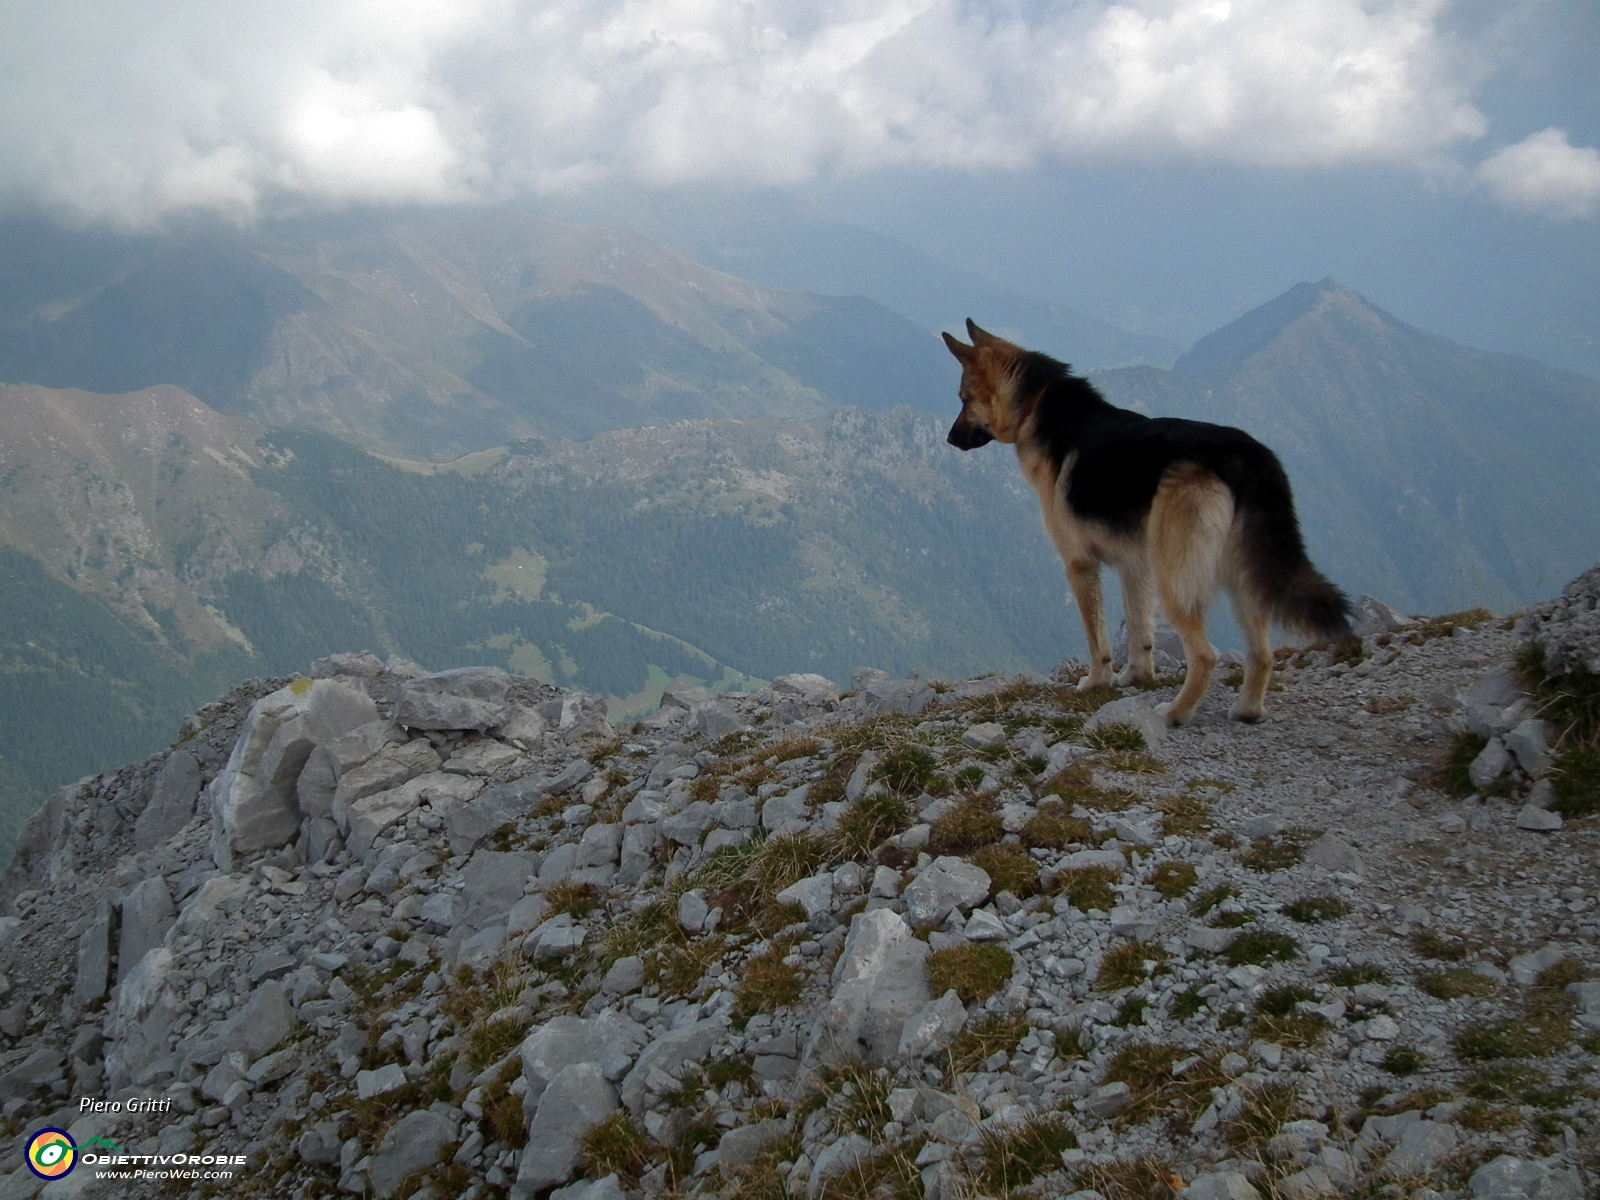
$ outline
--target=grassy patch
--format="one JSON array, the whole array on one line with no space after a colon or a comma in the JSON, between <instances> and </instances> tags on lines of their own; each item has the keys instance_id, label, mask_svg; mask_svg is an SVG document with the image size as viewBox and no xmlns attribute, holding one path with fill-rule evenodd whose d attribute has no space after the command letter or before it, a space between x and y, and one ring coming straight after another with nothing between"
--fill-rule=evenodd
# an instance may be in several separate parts
<instances>
[{"instance_id":1,"label":"grassy patch","mask_svg":"<svg viewBox=\"0 0 1600 1200\"><path fill-rule=\"evenodd\" d=\"M847 1170L829 1180L819 1193L818 1200L915 1200L922 1195L920 1171L915 1165L916 1143L907 1143L886 1147L858 1161Z\"/></svg>"},{"instance_id":2,"label":"grassy patch","mask_svg":"<svg viewBox=\"0 0 1600 1200\"><path fill-rule=\"evenodd\" d=\"M1495 993L1499 986L1493 978L1466 970L1453 970L1419 976L1416 980L1416 986L1427 995L1443 1000L1451 1000L1466 997L1486 997Z\"/></svg>"},{"instance_id":3,"label":"grassy patch","mask_svg":"<svg viewBox=\"0 0 1600 1200\"><path fill-rule=\"evenodd\" d=\"M1427 929L1418 931L1411 936L1410 944L1421 958L1448 962L1461 962L1478 949L1477 945L1462 938L1440 934Z\"/></svg>"},{"instance_id":4,"label":"grassy patch","mask_svg":"<svg viewBox=\"0 0 1600 1200\"><path fill-rule=\"evenodd\" d=\"M1385 970L1375 964L1361 963L1359 964L1347 964L1329 969L1325 974L1330 983L1343 988L1352 988L1365 984L1388 984L1392 982L1391 978Z\"/></svg>"},{"instance_id":5,"label":"grassy patch","mask_svg":"<svg viewBox=\"0 0 1600 1200\"><path fill-rule=\"evenodd\" d=\"M1183 989L1174 994L1169 1004L1169 1012L1175 1019L1187 1020L1197 1015L1207 1007L1206 999L1199 995L1193 987Z\"/></svg>"},{"instance_id":6,"label":"grassy patch","mask_svg":"<svg viewBox=\"0 0 1600 1200\"><path fill-rule=\"evenodd\" d=\"M1572 1039L1571 1018L1575 1008L1574 1002L1562 993L1540 990L1530 997L1521 1017L1505 1020L1474 1023L1461 1030L1453 1040L1457 1055L1465 1061L1491 1061L1499 1059L1549 1056L1563 1049Z\"/></svg>"},{"instance_id":7,"label":"grassy patch","mask_svg":"<svg viewBox=\"0 0 1600 1200\"><path fill-rule=\"evenodd\" d=\"M1264 1144L1277 1135L1285 1124L1294 1119L1299 1103L1297 1089L1291 1085L1272 1083L1257 1087L1248 1093L1239 1115L1229 1123L1224 1132L1225 1139L1234 1147L1257 1146Z\"/></svg>"},{"instance_id":8,"label":"grassy patch","mask_svg":"<svg viewBox=\"0 0 1600 1200\"><path fill-rule=\"evenodd\" d=\"M1024 848L1016 844L1001 842L981 848L971 856L971 862L986 872L990 876L992 893L1010 892L1019 899L1029 898L1039 890L1039 865Z\"/></svg>"},{"instance_id":9,"label":"grassy patch","mask_svg":"<svg viewBox=\"0 0 1600 1200\"><path fill-rule=\"evenodd\" d=\"M1292 829L1277 837L1265 837L1253 839L1250 849L1241 856L1242 863L1251 870L1263 873L1288 869L1299 864L1302 860L1307 846L1320 835L1320 831L1305 829Z\"/></svg>"},{"instance_id":10,"label":"grassy patch","mask_svg":"<svg viewBox=\"0 0 1600 1200\"><path fill-rule=\"evenodd\" d=\"M864 795L850 806L840 817L831 839L834 856L843 859L862 859L882 842L908 828L912 822L912 810L907 800L891 792L887 794Z\"/></svg>"},{"instance_id":11,"label":"grassy patch","mask_svg":"<svg viewBox=\"0 0 1600 1200\"><path fill-rule=\"evenodd\" d=\"M1522 1114L1517 1109L1488 1105L1480 1101L1470 1101L1457 1115L1456 1120L1464 1128L1474 1132L1487 1133L1507 1133L1520 1128L1523 1122Z\"/></svg>"},{"instance_id":12,"label":"grassy patch","mask_svg":"<svg viewBox=\"0 0 1600 1200\"><path fill-rule=\"evenodd\" d=\"M1122 1048L1109 1063L1104 1078L1105 1083L1122 1082L1128 1084L1134 1101L1118 1119L1122 1124L1137 1124L1159 1110L1174 1105L1190 1117L1197 1116L1211 1102L1211 1088L1226 1086L1228 1079L1209 1055L1175 1079L1170 1072L1174 1063L1192 1056L1192 1052L1176 1045L1160 1043L1134 1043Z\"/></svg>"},{"instance_id":13,"label":"grassy patch","mask_svg":"<svg viewBox=\"0 0 1600 1200\"><path fill-rule=\"evenodd\" d=\"M1462 798L1476 794L1476 789L1470 780L1469 771L1471 764L1486 746L1488 738L1468 731L1457 731L1450 736L1444 755L1429 774L1427 781L1431 786L1453 797Z\"/></svg>"},{"instance_id":14,"label":"grassy patch","mask_svg":"<svg viewBox=\"0 0 1600 1200\"><path fill-rule=\"evenodd\" d=\"M1081 1169L1074 1175L1074 1186L1081 1190L1093 1190L1108 1200L1173 1200L1182 1190L1176 1185L1182 1181L1172 1163L1159 1157L1148 1156L1139 1158L1120 1159L1109 1163L1092 1165Z\"/></svg>"},{"instance_id":15,"label":"grassy patch","mask_svg":"<svg viewBox=\"0 0 1600 1200\"><path fill-rule=\"evenodd\" d=\"M1158 865L1149 875L1147 881L1159 894L1168 899L1177 899L1186 895L1196 886L1198 877L1196 869L1191 863L1170 861Z\"/></svg>"},{"instance_id":16,"label":"grassy patch","mask_svg":"<svg viewBox=\"0 0 1600 1200\"><path fill-rule=\"evenodd\" d=\"M1226 900L1239 897L1238 890L1229 885L1223 884L1209 889L1195 897L1190 904L1190 914L1197 918L1204 918Z\"/></svg>"},{"instance_id":17,"label":"grassy patch","mask_svg":"<svg viewBox=\"0 0 1600 1200\"><path fill-rule=\"evenodd\" d=\"M1410 1046L1394 1046L1386 1053L1382 1063L1384 1070L1399 1077L1409 1076L1420 1070L1426 1063L1426 1058L1421 1052Z\"/></svg>"},{"instance_id":18,"label":"grassy patch","mask_svg":"<svg viewBox=\"0 0 1600 1200\"><path fill-rule=\"evenodd\" d=\"M1099 990L1110 991L1136 986L1159 971L1169 955L1160 946L1132 939L1114 947L1105 954L1094 984Z\"/></svg>"},{"instance_id":19,"label":"grassy patch","mask_svg":"<svg viewBox=\"0 0 1600 1200\"><path fill-rule=\"evenodd\" d=\"M640 1176L650 1164L652 1145L645 1132L625 1110L616 1112L589 1130L578 1141L579 1156L585 1176L590 1179L600 1179L615 1173L625 1188L637 1187Z\"/></svg>"},{"instance_id":20,"label":"grassy patch","mask_svg":"<svg viewBox=\"0 0 1600 1200\"><path fill-rule=\"evenodd\" d=\"M1067 899L1070 904L1081 911L1096 909L1108 911L1116 904L1113 886L1122 874L1114 868L1097 866L1062 870L1051 883L1052 893Z\"/></svg>"},{"instance_id":21,"label":"grassy patch","mask_svg":"<svg viewBox=\"0 0 1600 1200\"><path fill-rule=\"evenodd\" d=\"M1434 638L1452 636L1458 628L1474 630L1495 620L1495 615L1486 608L1478 607L1469 610L1433 617L1412 625L1398 635L1417 645Z\"/></svg>"},{"instance_id":22,"label":"grassy patch","mask_svg":"<svg viewBox=\"0 0 1600 1200\"><path fill-rule=\"evenodd\" d=\"M1343 918L1349 914L1351 910L1349 903L1337 897L1329 896L1314 896L1297 899L1284 907L1283 912L1296 922L1304 924L1318 924Z\"/></svg>"},{"instance_id":23,"label":"grassy patch","mask_svg":"<svg viewBox=\"0 0 1600 1200\"><path fill-rule=\"evenodd\" d=\"M999 842L1004 835L1004 828L992 798L983 796L970 796L961 800L950 810L933 822L930 830L929 851L935 855L968 854L984 846Z\"/></svg>"},{"instance_id":24,"label":"grassy patch","mask_svg":"<svg viewBox=\"0 0 1600 1200\"><path fill-rule=\"evenodd\" d=\"M971 1005L986 999L998 992L1012 975L1014 964L1011 954L1002 947L985 944L970 944L933 952L928 955L925 965L930 990L936 997L953 988L964 1004Z\"/></svg>"},{"instance_id":25,"label":"grassy patch","mask_svg":"<svg viewBox=\"0 0 1600 1200\"><path fill-rule=\"evenodd\" d=\"M784 961L788 947L781 944L747 962L736 991L738 1012L746 1017L762 1012L773 1012L782 1007L796 1002L802 994L804 978L799 968L787 965Z\"/></svg>"},{"instance_id":26,"label":"grassy patch","mask_svg":"<svg viewBox=\"0 0 1600 1200\"><path fill-rule=\"evenodd\" d=\"M1065 768L1043 785L1041 796L1041 803L1045 796L1057 796L1070 807L1078 803L1088 809L1111 812L1122 811L1139 802L1141 798L1126 789L1103 788L1094 784L1092 768L1082 762Z\"/></svg>"},{"instance_id":27,"label":"grassy patch","mask_svg":"<svg viewBox=\"0 0 1600 1200\"><path fill-rule=\"evenodd\" d=\"M1197 837L1213 828L1209 805L1199 798L1187 795L1170 797L1161 801L1159 806L1161 813L1160 826L1163 836Z\"/></svg>"},{"instance_id":28,"label":"grassy patch","mask_svg":"<svg viewBox=\"0 0 1600 1200\"><path fill-rule=\"evenodd\" d=\"M951 1076L974 1070L983 1062L997 1053L1014 1054L1029 1028L1024 1017L1019 1014L991 1014L970 1025L956 1037L947 1051L948 1071ZM1065 1057L1061 1043L1058 1038L1058 1053Z\"/></svg>"},{"instance_id":29,"label":"grassy patch","mask_svg":"<svg viewBox=\"0 0 1600 1200\"><path fill-rule=\"evenodd\" d=\"M1134 725L1123 722L1108 722L1084 734L1084 743L1096 751L1144 751L1149 748L1142 732Z\"/></svg>"},{"instance_id":30,"label":"grassy patch","mask_svg":"<svg viewBox=\"0 0 1600 1200\"><path fill-rule=\"evenodd\" d=\"M1563 989L1569 985L1583 981L1588 977L1588 973L1582 963L1570 958L1562 958L1539 973L1534 986L1541 989L1558 990Z\"/></svg>"},{"instance_id":31,"label":"grassy patch","mask_svg":"<svg viewBox=\"0 0 1600 1200\"><path fill-rule=\"evenodd\" d=\"M569 882L563 882L554 885L544 891L548 916L566 912L578 918L588 915L600 906L600 891L594 884Z\"/></svg>"},{"instance_id":32,"label":"grassy patch","mask_svg":"<svg viewBox=\"0 0 1600 1200\"><path fill-rule=\"evenodd\" d=\"M1062 850L1073 844L1087 844L1093 841L1092 828L1087 820L1072 816L1067 805L1060 803L1043 804L1020 833L1022 845L1028 848L1042 848Z\"/></svg>"},{"instance_id":33,"label":"grassy patch","mask_svg":"<svg viewBox=\"0 0 1600 1200\"><path fill-rule=\"evenodd\" d=\"M1275 961L1289 961L1299 953L1298 941L1290 936L1262 930L1256 930L1240 934L1222 952L1223 957L1232 965L1262 965Z\"/></svg>"},{"instance_id":34,"label":"grassy patch","mask_svg":"<svg viewBox=\"0 0 1600 1200\"><path fill-rule=\"evenodd\" d=\"M937 770L938 762L930 752L920 746L904 745L885 753L871 774L873 779L882 782L895 795L907 798L917 796L927 789Z\"/></svg>"},{"instance_id":35,"label":"grassy patch","mask_svg":"<svg viewBox=\"0 0 1600 1200\"><path fill-rule=\"evenodd\" d=\"M1060 1118L1046 1117L1031 1121L1017 1129L998 1132L985 1131L981 1137L979 1162L974 1174L975 1181L988 1193L1001 1194L1030 1184L1037 1178L1061 1169L1061 1152L1077 1146L1076 1137Z\"/></svg>"},{"instance_id":36,"label":"grassy patch","mask_svg":"<svg viewBox=\"0 0 1600 1200\"><path fill-rule=\"evenodd\" d=\"M1306 1047L1314 1044L1328 1028L1328 1022L1319 1014L1298 1009L1300 1003L1315 1000L1315 993L1300 984L1288 984L1269 989L1258 999L1250 1028L1252 1038L1291 1047Z\"/></svg>"},{"instance_id":37,"label":"grassy patch","mask_svg":"<svg viewBox=\"0 0 1600 1200\"><path fill-rule=\"evenodd\" d=\"M510 1086L522 1074L522 1065L519 1059L509 1060L484 1089L482 1100L484 1115L480 1123L487 1138L514 1148L520 1148L526 1143L527 1123L523 1113L522 1097L510 1091Z\"/></svg>"}]
</instances>

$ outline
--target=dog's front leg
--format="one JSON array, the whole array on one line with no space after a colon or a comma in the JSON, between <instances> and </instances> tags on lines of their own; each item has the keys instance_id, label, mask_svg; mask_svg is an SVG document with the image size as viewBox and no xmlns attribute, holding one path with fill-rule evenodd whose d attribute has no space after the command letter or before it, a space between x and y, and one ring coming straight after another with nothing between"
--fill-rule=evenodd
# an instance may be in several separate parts
<instances>
[{"instance_id":1,"label":"dog's front leg","mask_svg":"<svg viewBox=\"0 0 1600 1200\"><path fill-rule=\"evenodd\" d=\"M1077 684L1080 691L1109 687L1112 681L1110 644L1106 629L1099 563L1087 558L1075 558L1067 564L1068 579L1085 628L1090 662L1089 673Z\"/></svg>"},{"instance_id":2,"label":"dog's front leg","mask_svg":"<svg viewBox=\"0 0 1600 1200\"><path fill-rule=\"evenodd\" d=\"M1153 596L1150 576L1147 570L1135 565L1121 571L1124 601L1124 611L1128 636L1128 662L1117 678L1118 685L1125 687L1151 682L1154 678L1153 649Z\"/></svg>"}]
</instances>

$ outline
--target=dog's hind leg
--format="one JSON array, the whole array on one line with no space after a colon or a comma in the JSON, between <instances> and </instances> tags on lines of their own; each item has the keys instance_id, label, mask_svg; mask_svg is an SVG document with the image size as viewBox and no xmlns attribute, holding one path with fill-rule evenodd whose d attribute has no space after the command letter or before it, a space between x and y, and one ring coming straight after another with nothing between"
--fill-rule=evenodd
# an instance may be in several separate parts
<instances>
[{"instance_id":1,"label":"dog's hind leg","mask_svg":"<svg viewBox=\"0 0 1600 1200\"><path fill-rule=\"evenodd\" d=\"M1249 600L1247 592L1241 589L1234 592L1231 598L1235 618L1246 640L1246 657L1244 679L1239 695L1228 714L1233 719L1248 723L1259 721L1264 714L1264 699L1270 682L1273 659L1270 642L1270 618L1260 607Z\"/></svg>"},{"instance_id":2,"label":"dog's hind leg","mask_svg":"<svg viewBox=\"0 0 1600 1200\"><path fill-rule=\"evenodd\" d=\"M1205 632L1205 608L1215 593L1234 513L1232 492L1214 475L1195 464L1181 464L1167 471L1152 503L1147 532L1149 559L1163 607L1184 645L1187 666L1184 683L1175 699L1159 709L1173 726L1187 722L1207 690L1218 657Z\"/></svg>"},{"instance_id":3,"label":"dog's hind leg","mask_svg":"<svg viewBox=\"0 0 1600 1200\"><path fill-rule=\"evenodd\" d=\"M1121 570L1124 601L1124 609L1128 638L1128 662L1117 678L1118 685L1126 687L1151 681L1154 677L1153 650L1154 646L1151 578L1148 570L1142 565Z\"/></svg>"},{"instance_id":4,"label":"dog's hind leg","mask_svg":"<svg viewBox=\"0 0 1600 1200\"><path fill-rule=\"evenodd\" d=\"M1086 691L1110 686L1112 680L1110 644L1106 629L1099 563L1087 557L1075 557L1066 563L1067 576L1084 625L1088 646L1090 668L1088 673L1078 684L1078 691Z\"/></svg>"}]
</instances>

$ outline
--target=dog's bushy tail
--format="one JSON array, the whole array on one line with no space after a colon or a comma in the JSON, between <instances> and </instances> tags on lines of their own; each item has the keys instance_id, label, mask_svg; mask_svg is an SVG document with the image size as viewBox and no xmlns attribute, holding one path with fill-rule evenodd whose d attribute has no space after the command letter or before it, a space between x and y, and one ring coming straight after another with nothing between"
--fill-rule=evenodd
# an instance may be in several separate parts
<instances>
[{"instance_id":1,"label":"dog's bushy tail","mask_svg":"<svg viewBox=\"0 0 1600 1200\"><path fill-rule=\"evenodd\" d=\"M1234 491L1241 536L1246 584L1261 609L1290 631L1314 640L1337 642L1353 639L1350 601L1344 592L1313 567L1306 553L1287 477L1275 455L1263 447L1246 480L1229 481Z\"/></svg>"}]
</instances>

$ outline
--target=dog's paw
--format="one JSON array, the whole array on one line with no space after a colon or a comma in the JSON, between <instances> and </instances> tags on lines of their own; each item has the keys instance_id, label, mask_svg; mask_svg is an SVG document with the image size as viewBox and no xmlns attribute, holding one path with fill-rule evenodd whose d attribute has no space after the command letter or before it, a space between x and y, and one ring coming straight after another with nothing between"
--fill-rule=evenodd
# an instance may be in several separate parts
<instances>
[{"instance_id":1,"label":"dog's paw","mask_svg":"<svg viewBox=\"0 0 1600 1200\"><path fill-rule=\"evenodd\" d=\"M1185 724L1193 714L1175 711L1173 701L1156 705L1154 711L1165 720L1168 725L1175 727Z\"/></svg>"},{"instance_id":2,"label":"dog's paw","mask_svg":"<svg viewBox=\"0 0 1600 1200\"><path fill-rule=\"evenodd\" d=\"M1091 673L1082 678L1077 685L1077 692L1088 692L1103 689L1110 686L1110 679L1108 675Z\"/></svg>"},{"instance_id":3,"label":"dog's paw","mask_svg":"<svg viewBox=\"0 0 1600 1200\"><path fill-rule=\"evenodd\" d=\"M1131 687L1151 682L1155 676L1152 669L1137 669L1131 664L1121 671L1116 678L1116 684L1120 687Z\"/></svg>"},{"instance_id":4,"label":"dog's paw","mask_svg":"<svg viewBox=\"0 0 1600 1200\"><path fill-rule=\"evenodd\" d=\"M1263 719L1264 711L1261 707L1240 701L1235 703L1230 709L1229 716L1233 720L1248 724L1255 724Z\"/></svg>"}]
</instances>

